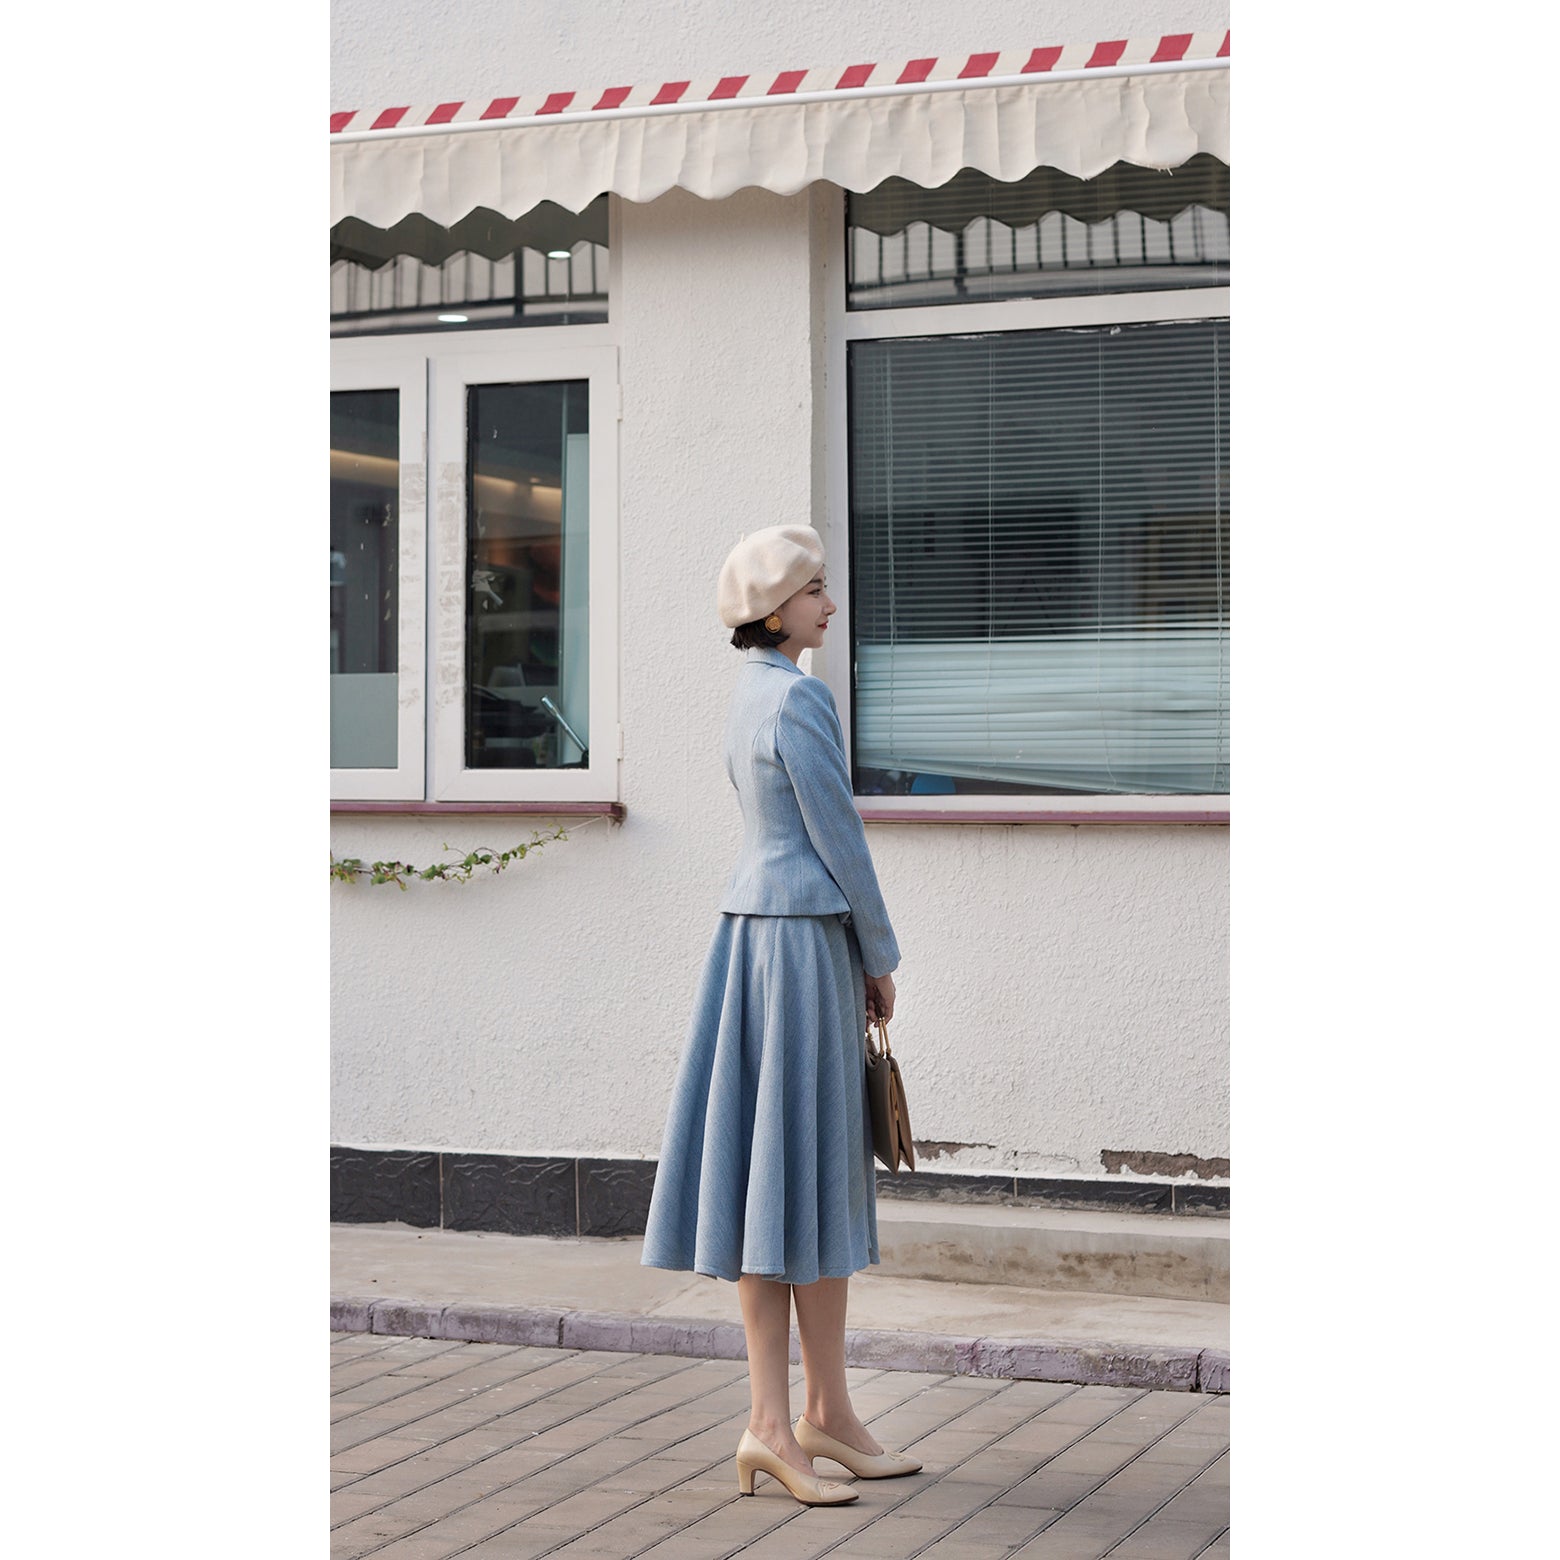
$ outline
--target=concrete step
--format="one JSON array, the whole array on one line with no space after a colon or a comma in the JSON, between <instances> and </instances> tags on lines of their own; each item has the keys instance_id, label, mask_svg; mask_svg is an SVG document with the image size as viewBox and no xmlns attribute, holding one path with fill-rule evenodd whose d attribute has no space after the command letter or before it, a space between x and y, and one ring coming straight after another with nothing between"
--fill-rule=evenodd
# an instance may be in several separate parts
<instances>
[{"instance_id":1,"label":"concrete step","mask_svg":"<svg viewBox=\"0 0 1560 1560\"><path fill-rule=\"evenodd\" d=\"M1011 1285L1048 1291L1228 1303L1229 1294L1229 1221L1185 1215L1066 1210L939 1203L881 1197L876 1201L882 1275L906 1278Z\"/></svg>"},{"instance_id":2,"label":"concrete step","mask_svg":"<svg viewBox=\"0 0 1560 1560\"><path fill-rule=\"evenodd\" d=\"M419 1229L394 1224L331 1226L332 1327L347 1330L610 1350L638 1350L727 1358L741 1357L745 1346L737 1286L719 1279L644 1267L640 1237L529 1237ZM1213 1302L1041 1289L1008 1283L924 1280L889 1274L875 1264L852 1276L849 1293L847 1359L852 1365L1174 1390L1229 1390L1229 1309ZM799 1359L799 1341L793 1328L792 1359Z\"/></svg>"}]
</instances>

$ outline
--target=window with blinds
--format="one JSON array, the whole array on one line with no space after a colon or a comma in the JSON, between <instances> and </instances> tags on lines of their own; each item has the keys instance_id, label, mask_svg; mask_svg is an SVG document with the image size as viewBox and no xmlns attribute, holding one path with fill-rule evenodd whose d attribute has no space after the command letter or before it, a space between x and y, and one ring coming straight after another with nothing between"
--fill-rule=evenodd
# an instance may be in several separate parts
<instances>
[{"instance_id":1,"label":"window with blinds","mask_svg":"<svg viewBox=\"0 0 1560 1560\"><path fill-rule=\"evenodd\" d=\"M849 350L850 491L855 647L855 756L858 793L1227 793L1228 789L1228 320L1214 319L853 341Z\"/></svg>"}]
</instances>

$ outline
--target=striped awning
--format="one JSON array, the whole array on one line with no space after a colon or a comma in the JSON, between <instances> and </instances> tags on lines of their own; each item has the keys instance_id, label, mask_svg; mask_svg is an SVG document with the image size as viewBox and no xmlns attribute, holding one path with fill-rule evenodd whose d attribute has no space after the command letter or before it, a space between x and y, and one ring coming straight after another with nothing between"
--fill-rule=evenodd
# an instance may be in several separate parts
<instances>
[{"instance_id":1,"label":"striped awning","mask_svg":"<svg viewBox=\"0 0 1560 1560\"><path fill-rule=\"evenodd\" d=\"M338 111L331 115L332 225L349 217L384 229L415 213L447 228L480 207L515 218L546 201L577 213L604 191L646 202L677 186L712 200L751 185L787 195L821 179L860 193L893 176L934 188L970 167L1006 183L1045 165L1087 179L1121 161L1147 168L1172 169L1202 151L1228 162L1228 31L754 73L596 89Z\"/></svg>"}]
</instances>

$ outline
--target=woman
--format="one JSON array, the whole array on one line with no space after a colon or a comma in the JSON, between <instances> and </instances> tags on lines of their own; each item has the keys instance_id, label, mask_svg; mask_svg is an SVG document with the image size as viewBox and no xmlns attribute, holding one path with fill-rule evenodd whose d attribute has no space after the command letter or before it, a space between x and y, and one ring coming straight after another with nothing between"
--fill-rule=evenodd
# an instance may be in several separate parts
<instances>
[{"instance_id":1,"label":"woman","mask_svg":"<svg viewBox=\"0 0 1560 1560\"><path fill-rule=\"evenodd\" d=\"M866 1023L893 1015L898 950L856 811L835 704L827 685L799 670L800 651L822 646L835 605L826 591L822 538L809 526L777 526L751 533L734 548L721 568L717 612L744 656L725 732L725 765L741 804L746 834L703 970L673 1092L646 1228L642 1263L736 1281L747 1340L752 1410L736 1456L739 1490L751 1495L755 1470L770 1474L806 1505L855 1501L853 1488L817 1477L810 1458L825 1455L861 1477L892 1477L920 1470L918 1460L883 1448L852 1409L845 1379L844 1335L849 1274L879 1260L872 1144L865 1084ZM788 1378L790 1306L794 1295L806 1382L806 1409L792 1429Z\"/></svg>"}]
</instances>

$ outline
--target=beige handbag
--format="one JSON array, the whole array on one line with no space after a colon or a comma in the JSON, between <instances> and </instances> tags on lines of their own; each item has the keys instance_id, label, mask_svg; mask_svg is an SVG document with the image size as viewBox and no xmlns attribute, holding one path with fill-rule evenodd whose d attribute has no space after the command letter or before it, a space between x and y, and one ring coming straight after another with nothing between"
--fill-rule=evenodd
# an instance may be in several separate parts
<instances>
[{"instance_id":1,"label":"beige handbag","mask_svg":"<svg viewBox=\"0 0 1560 1560\"><path fill-rule=\"evenodd\" d=\"M886 1020L879 1018L877 1022L881 1045L874 1047L870 1026L867 1031L866 1080L875 1155L891 1173L898 1173L902 1161L906 1169L915 1170L915 1160L904 1085L897 1061L892 1055L888 1038Z\"/></svg>"}]
</instances>

